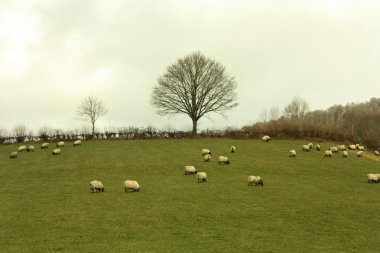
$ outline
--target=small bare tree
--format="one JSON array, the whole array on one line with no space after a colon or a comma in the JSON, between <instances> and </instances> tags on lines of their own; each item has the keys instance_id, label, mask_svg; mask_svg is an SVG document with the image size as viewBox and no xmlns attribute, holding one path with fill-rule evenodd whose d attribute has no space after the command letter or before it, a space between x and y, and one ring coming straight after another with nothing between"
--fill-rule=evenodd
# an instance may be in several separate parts
<instances>
[{"instance_id":1,"label":"small bare tree","mask_svg":"<svg viewBox=\"0 0 380 253\"><path fill-rule=\"evenodd\" d=\"M28 130L26 126L27 125L22 124L18 124L14 127L13 131L14 135L16 138L17 142L21 143L22 142L24 141L27 134L27 130Z\"/></svg>"},{"instance_id":2,"label":"small bare tree","mask_svg":"<svg viewBox=\"0 0 380 253\"><path fill-rule=\"evenodd\" d=\"M228 76L225 72L225 68L217 62L206 57L199 52L195 52L179 60L167 68L167 72L158 79L158 85L153 88L151 104L157 109L157 113L161 115L182 113L188 115L192 120L193 124L192 133L197 134L197 124L198 120L207 114L213 112L222 114L226 111L231 109L239 105L236 101L237 96L235 90L237 86L233 77Z\"/></svg>"},{"instance_id":3,"label":"small bare tree","mask_svg":"<svg viewBox=\"0 0 380 253\"><path fill-rule=\"evenodd\" d=\"M78 107L77 110L77 115L80 119L84 121L88 121L89 120L92 126L92 133L91 131L92 138L94 138L95 128L95 123L98 119L101 116L105 115L107 112L107 110L103 102L103 101L96 97L88 96L90 97L85 98Z\"/></svg>"}]
</instances>

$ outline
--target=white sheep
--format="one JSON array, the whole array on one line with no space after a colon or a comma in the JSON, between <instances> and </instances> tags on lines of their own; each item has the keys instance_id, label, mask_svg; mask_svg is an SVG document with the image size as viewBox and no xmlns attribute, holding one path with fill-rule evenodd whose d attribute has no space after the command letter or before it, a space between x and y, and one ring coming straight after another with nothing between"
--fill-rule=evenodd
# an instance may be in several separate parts
<instances>
[{"instance_id":1,"label":"white sheep","mask_svg":"<svg viewBox=\"0 0 380 253\"><path fill-rule=\"evenodd\" d=\"M380 155L379 151L375 150L374 153L376 156L380 156Z\"/></svg>"},{"instance_id":2,"label":"white sheep","mask_svg":"<svg viewBox=\"0 0 380 253\"><path fill-rule=\"evenodd\" d=\"M229 157L223 156L219 156L218 159L219 164L230 164L230 162L228 158Z\"/></svg>"},{"instance_id":3,"label":"white sheep","mask_svg":"<svg viewBox=\"0 0 380 253\"><path fill-rule=\"evenodd\" d=\"M124 181L124 188L126 193L128 189L131 189L133 192L138 191L139 191L140 187L137 181L133 180L128 180Z\"/></svg>"},{"instance_id":4,"label":"white sheep","mask_svg":"<svg viewBox=\"0 0 380 253\"><path fill-rule=\"evenodd\" d=\"M357 149L361 151L364 151L365 150L364 146L360 145L356 147L358 148Z\"/></svg>"},{"instance_id":5,"label":"white sheep","mask_svg":"<svg viewBox=\"0 0 380 253\"><path fill-rule=\"evenodd\" d=\"M11 159L16 158L17 158L18 154L18 153L19 152L15 151L11 153L10 156Z\"/></svg>"},{"instance_id":6,"label":"white sheep","mask_svg":"<svg viewBox=\"0 0 380 253\"><path fill-rule=\"evenodd\" d=\"M342 151L346 150L347 149L345 145L343 143L342 145L338 145L338 149Z\"/></svg>"},{"instance_id":7,"label":"white sheep","mask_svg":"<svg viewBox=\"0 0 380 253\"><path fill-rule=\"evenodd\" d=\"M296 151L293 149L294 150L290 150L289 153L289 157L296 157Z\"/></svg>"},{"instance_id":8,"label":"white sheep","mask_svg":"<svg viewBox=\"0 0 380 253\"><path fill-rule=\"evenodd\" d=\"M56 146L57 147L64 147L64 144L66 144L62 141L61 141L57 143Z\"/></svg>"},{"instance_id":9,"label":"white sheep","mask_svg":"<svg viewBox=\"0 0 380 253\"><path fill-rule=\"evenodd\" d=\"M352 144L347 147L351 150L356 150L356 145Z\"/></svg>"},{"instance_id":10,"label":"white sheep","mask_svg":"<svg viewBox=\"0 0 380 253\"><path fill-rule=\"evenodd\" d=\"M342 151L342 156L343 158L347 158L348 156L348 152L345 150Z\"/></svg>"},{"instance_id":11,"label":"white sheep","mask_svg":"<svg viewBox=\"0 0 380 253\"><path fill-rule=\"evenodd\" d=\"M210 154L211 156L211 151L208 149L202 149L202 156L207 155L205 154Z\"/></svg>"},{"instance_id":12,"label":"white sheep","mask_svg":"<svg viewBox=\"0 0 380 253\"><path fill-rule=\"evenodd\" d=\"M380 175L380 174L367 174L368 183L379 183Z\"/></svg>"},{"instance_id":13,"label":"white sheep","mask_svg":"<svg viewBox=\"0 0 380 253\"><path fill-rule=\"evenodd\" d=\"M206 154L204 157L204 161L208 162L209 160L210 162L211 156L210 154Z\"/></svg>"},{"instance_id":14,"label":"white sheep","mask_svg":"<svg viewBox=\"0 0 380 253\"><path fill-rule=\"evenodd\" d=\"M308 151L306 152L310 151L310 147L307 145L302 145L302 150L304 151Z\"/></svg>"},{"instance_id":15,"label":"white sheep","mask_svg":"<svg viewBox=\"0 0 380 253\"><path fill-rule=\"evenodd\" d=\"M262 178L259 176L255 176L251 175L249 176L248 177L248 186L256 185L260 185L262 186L264 185L263 182Z\"/></svg>"},{"instance_id":16,"label":"white sheep","mask_svg":"<svg viewBox=\"0 0 380 253\"><path fill-rule=\"evenodd\" d=\"M321 150L321 148L319 144L316 145L316 150L319 151Z\"/></svg>"},{"instance_id":17,"label":"white sheep","mask_svg":"<svg viewBox=\"0 0 380 253\"><path fill-rule=\"evenodd\" d=\"M90 182L90 188L92 192L104 192L104 188L105 190L104 186L101 181L94 180Z\"/></svg>"},{"instance_id":18,"label":"white sheep","mask_svg":"<svg viewBox=\"0 0 380 253\"><path fill-rule=\"evenodd\" d=\"M235 146L231 146L230 150L231 148L231 153L234 153L236 151L236 147Z\"/></svg>"},{"instance_id":19,"label":"white sheep","mask_svg":"<svg viewBox=\"0 0 380 253\"><path fill-rule=\"evenodd\" d=\"M313 143L308 143L309 148L311 151L313 147Z\"/></svg>"},{"instance_id":20,"label":"white sheep","mask_svg":"<svg viewBox=\"0 0 380 253\"><path fill-rule=\"evenodd\" d=\"M206 172L198 172L197 175L197 181L198 183L202 182L206 182L207 180L207 176Z\"/></svg>"},{"instance_id":21,"label":"white sheep","mask_svg":"<svg viewBox=\"0 0 380 253\"><path fill-rule=\"evenodd\" d=\"M262 141L269 142L271 139L271 137L267 135L265 135L262 137Z\"/></svg>"},{"instance_id":22,"label":"white sheep","mask_svg":"<svg viewBox=\"0 0 380 253\"><path fill-rule=\"evenodd\" d=\"M27 152L29 152L34 151L34 147L35 146L31 145L27 147Z\"/></svg>"},{"instance_id":23,"label":"white sheep","mask_svg":"<svg viewBox=\"0 0 380 253\"><path fill-rule=\"evenodd\" d=\"M193 174L197 173L197 171L195 167L193 166L185 166L185 175L192 174Z\"/></svg>"},{"instance_id":24,"label":"white sheep","mask_svg":"<svg viewBox=\"0 0 380 253\"><path fill-rule=\"evenodd\" d=\"M81 140L77 140L73 142L73 146L76 146L81 145Z\"/></svg>"},{"instance_id":25,"label":"white sheep","mask_svg":"<svg viewBox=\"0 0 380 253\"><path fill-rule=\"evenodd\" d=\"M28 148L24 145L23 145L19 147L18 150L18 151L22 152L20 151L26 151L27 149Z\"/></svg>"},{"instance_id":26,"label":"white sheep","mask_svg":"<svg viewBox=\"0 0 380 253\"><path fill-rule=\"evenodd\" d=\"M49 143L45 142L47 143L43 143L41 146L41 149L45 149L49 148Z\"/></svg>"},{"instance_id":27,"label":"white sheep","mask_svg":"<svg viewBox=\"0 0 380 253\"><path fill-rule=\"evenodd\" d=\"M331 159L332 155L332 151L331 150L327 150L324 152L324 156L326 157L330 157Z\"/></svg>"},{"instance_id":28,"label":"white sheep","mask_svg":"<svg viewBox=\"0 0 380 253\"><path fill-rule=\"evenodd\" d=\"M330 147L329 150L330 150L334 153L337 153L338 151L338 147L334 146Z\"/></svg>"},{"instance_id":29,"label":"white sheep","mask_svg":"<svg viewBox=\"0 0 380 253\"><path fill-rule=\"evenodd\" d=\"M356 153L357 157L362 157L363 155L363 151L359 150L361 151L357 151L357 155Z\"/></svg>"},{"instance_id":30,"label":"white sheep","mask_svg":"<svg viewBox=\"0 0 380 253\"><path fill-rule=\"evenodd\" d=\"M54 155L60 155L61 151L61 149L59 148L55 149L52 151L53 156Z\"/></svg>"}]
</instances>

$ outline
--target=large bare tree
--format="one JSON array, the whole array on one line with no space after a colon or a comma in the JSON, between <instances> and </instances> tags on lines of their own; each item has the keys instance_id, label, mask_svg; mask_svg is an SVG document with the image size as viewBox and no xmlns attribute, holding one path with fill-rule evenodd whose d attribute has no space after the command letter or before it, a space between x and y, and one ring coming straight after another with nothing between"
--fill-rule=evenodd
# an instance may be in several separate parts
<instances>
[{"instance_id":1,"label":"large bare tree","mask_svg":"<svg viewBox=\"0 0 380 253\"><path fill-rule=\"evenodd\" d=\"M85 121L89 120L92 126L92 138L94 138L95 128L95 123L98 119L101 116L105 115L107 112L107 110L103 101L96 97L88 96L90 97L85 98L78 107L77 110L77 115L80 119Z\"/></svg>"},{"instance_id":2,"label":"large bare tree","mask_svg":"<svg viewBox=\"0 0 380 253\"><path fill-rule=\"evenodd\" d=\"M197 133L197 124L198 120L207 114L212 112L224 115L224 112L237 106L237 96L235 90L237 86L233 77L228 76L225 71L225 67L213 60L206 57L199 52L194 52L183 58L177 60L177 62L168 67L166 72L158 80L158 85L153 88L151 104L156 107L158 115L173 114L187 114L192 120L193 126L192 131L193 135Z\"/></svg>"}]
</instances>

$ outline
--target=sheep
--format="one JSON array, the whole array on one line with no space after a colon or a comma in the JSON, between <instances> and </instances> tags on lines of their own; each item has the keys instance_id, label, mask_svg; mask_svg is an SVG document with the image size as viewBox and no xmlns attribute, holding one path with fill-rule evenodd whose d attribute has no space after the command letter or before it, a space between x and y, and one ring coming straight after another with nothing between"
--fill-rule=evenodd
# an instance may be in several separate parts
<instances>
[{"instance_id":1,"label":"sheep","mask_svg":"<svg viewBox=\"0 0 380 253\"><path fill-rule=\"evenodd\" d=\"M104 186L101 181L94 180L90 182L90 190L93 192L104 192L105 189Z\"/></svg>"},{"instance_id":2,"label":"sheep","mask_svg":"<svg viewBox=\"0 0 380 253\"><path fill-rule=\"evenodd\" d=\"M310 151L310 147L307 145L302 145L302 150L304 151L308 151L306 152Z\"/></svg>"},{"instance_id":3,"label":"sheep","mask_svg":"<svg viewBox=\"0 0 380 253\"><path fill-rule=\"evenodd\" d=\"M10 156L11 159L17 158L18 154L18 153L19 152L15 151L11 153Z\"/></svg>"},{"instance_id":4,"label":"sheep","mask_svg":"<svg viewBox=\"0 0 380 253\"><path fill-rule=\"evenodd\" d=\"M57 147L64 147L64 144L66 144L62 141L61 141L57 143L56 146Z\"/></svg>"},{"instance_id":5,"label":"sheep","mask_svg":"<svg viewBox=\"0 0 380 253\"><path fill-rule=\"evenodd\" d=\"M35 146L31 145L27 147L27 152L29 152L34 151L34 147Z\"/></svg>"},{"instance_id":6,"label":"sheep","mask_svg":"<svg viewBox=\"0 0 380 253\"><path fill-rule=\"evenodd\" d=\"M206 154L204 157L204 161L206 162L210 161L211 157L211 155L210 154Z\"/></svg>"},{"instance_id":7,"label":"sheep","mask_svg":"<svg viewBox=\"0 0 380 253\"><path fill-rule=\"evenodd\" d=\"M206 182L207 180L207 176L206 172L198 172L197 175L197 181L198 183L202 182Z\"/></svg>"},{"instance_id":8,"label":"sheep","mask_svg":"<svg viewBox=\"0 0 380 253\"><path fill-rule=\"evenodd\" d=\"M310 150L312 150L313 146L313 143L309 143L308 145Z\"/></svg>"},{"instance_id":9,"label":"sheep","mask_svg":"<svg viewBox=\"0 0 380 253\"><path fill-rule=\"evenodd\" d=\"M356 150L356 145L352 144L347 147L351 150Z\"/></svg>"},{"instance_id":10,"label":"sheep","mask_svg":"<svg viewBox=\"0 0 380 253\"><path fill-rule=\"evenodd\" d=\"M380 174L367 174L368 183L379 183L380 175Z\"/></svg>"},{"instance_id":11,"label":"sheep","mask_svg":"<svg viewBox=\"0 0 380 253\"><path fill-rule=\"evenodd\" d=\"M319 151L321 150L321 148L319 144L316 145L316 150Z\"/></svg>"},{"instance_id":12,"label":"sheep","mask_svg":"<svg viewBox=\"0 0 380 253\"><path fill-rule=\"evenodd\" d=\"M228 158L229 157L223 156L219 156L218 159L219 164L230 164L230 162Z\"/></svg>"},{"instance_id":13,"label":"sheep","mask_svg":"<svg viewBox=\"0 0 380 253\"><path fill-rule=\"evenodd\" d=\"M124 188L126 193L128 189L131 189L134 193L135 191L139 192L140 187L137 181L133 180L125 180L124 183Z\"/></svg>"},{"instance_id":14,"label":"sheep","mask_svg":"<svg viewBox=\"0 0 380 253\"><path fill-rule=\"evenodd\" d=\"M267 135L266 135L262 137L262 141L267 142L269 142L271 139L271 137Z\"/></svg>"},{"instance_id":15,"label":"sheep","mask_svg":"<svg viewBox=\"0 0 380 253\"><path fill-rule=\"evenodd\" d=\"M193 174L197 173L197 171L195 167L193 166L185 166L185 175L192 174Z\"/></svg>"},{"instance_id":16,"label":"sheep","mask_svg":"<svg viewBox=\"0 0 380 253\"><path fill-rule=\"evenodd\" d=\"M364 151L365 150L364 146L360 145L356 147L358 148L357 149L361 151Z\"/></svg>"},{"instance_id":17,"label":"sheep","mask_svg":"<svg viewBox=\"0 0 380 253\"><path fill-rule=\"evenodd\" d=\"M362 157L363 155L363 151L359 150L361 151L357 151L357 157Z\"/></svg>"},{"instance_id":18,"label":"sheep","mask_svg":"<svg viewBox=\"0 0 380 253\"><path fill-rule=\"evenodd\" d=\"M248 186L256 185L260 185L262 186L264 185L263 182L262 178L259 176L255 176L251 175L249 176L248 177Z\"/></svg>"},{"instance_id":19,"label":"sheep","mask_svg":"<svg viewBox=\"0 0 380 253\"><path fill-rule=\"evenodd\" d=\"M374 153L376 156L380 156L380 155L379 151L375 150Z\"/></svg>"},{"instance_id":20,"label":"sheep","mask_svg":"<svg viewBox=\"0 0 380 253\"><path fill-rule=\"evenodd\" d=\"M342 145L338 145L338 149L342 151L346 150L346 147L343 143Z\"/></svg>"},{"instance_id":21,"label":"sheep","mask_svg":"<svg viewBox=\"0 0 380 253\"><path fill-rule=\"evenodd\" d=\"M338 151L338 147L334 146L330 147L329 150L330 150L334 153L337 153Z\"/></svg>"},{"instance_id":22,"label":"sheep","mask_svg":"<svg viewBox=\"0 0 380 253\"><path fill-rule=\"evenodd\" d=\"M296 157L296 151L293 149L294 150L290 150L289 153L289 157Z\"/></svg>"},{"instance_id":23,"label":"sheep","mask_svg":"<svg viewBox=\"0 0 380 253\"><path fill-rule=\"evenodd\" d=\"M331 150L327 150L324 152L324 156L326 157L330 157L331 159L332 155L332 151Z\"/></svg>"},{"instance_id":24,"label":"sheep","mask_svg":"<svg viewBox=\"0 0 380 253\"><path fill-rule=\"evenodd\" d=\"M73 142L73 146L76 146L81 145L81 140L77 140Z\"/></svg>"},{"instance_id":25,"label":"sheep","mask_svg":"<svg viewBox=\"0 0 380 253\"><path fill-rule=\"evenodd\" d=\"M236 147L235 146L231 146L230 150L231 148L231 153L234 153L236 151Z\"/></svg>"},{"instance_id":26,"label":"sheep","mask_svg":"<svg viewBox=\"0 0 380 253\"><path fill-rule=\"evenodd\" d=\"M207 154L211 155L211 151L208 149L202 149L202 156L205 156Z\"/></svg>"},{"instance_id":27,"label":"sheep","mask_svg":"<svg viewBox=\"0 0 380 253\"><path fill-rule=\"evenodd\" d=\"M345 150L343 150L342 155L343 158L347 158L348 156L348 152Z\"/></svg>"},{"instance_id":28,"label":"sheep","mask_svg":"<svg viewBox=\"0 0 380 253\"><path fill-rule=\"evenodd\" d=\"M62 149L59 148L55 149L52 151L52 155L60 155L61 151L61 150Z\"/></svg>"},{"instance_id":29,"label":"sheep","mask_svg":"<svg viewBox=\"0 0 380 253\"><path fill-rule=\"evenodd\" d=\"M41 149L45 149L49 148L49 143L44 143L41 145Z\"/></svg>"},{"instance_id":30,"label":"sheep","mask_svg":"<svg viewBox=\"0 0 380 253\"><path fill-rule=\"evenodd\" d=\"M20 151L23 151L27 150L27 147L24 145L23 145L19 147L18 150L18 151L22 152Z\"/></svg>"}]
</instances>

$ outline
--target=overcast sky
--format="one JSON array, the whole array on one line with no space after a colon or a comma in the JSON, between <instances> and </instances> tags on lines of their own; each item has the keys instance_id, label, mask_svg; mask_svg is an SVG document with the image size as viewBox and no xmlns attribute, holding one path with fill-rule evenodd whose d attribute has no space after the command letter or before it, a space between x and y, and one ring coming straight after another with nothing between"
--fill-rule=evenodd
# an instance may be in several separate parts
<instances>
[{"instance_id":1,"label":"overcast sky","mask_svg":"<svg viewBox=\"0 0 380 253\"><path fill-rule=\"evenodd\" d=\"M262 112L276 106L281 110L297 95L309 102L310 110L325 109L333 105L367 101L380 95L380 1L360 0L181 0L106 0L1 0L0 5L0 128L12 129L15 125L21 123L36 131L43 126L68 130L79 128L85 123L75 119L76 108L84 98L91 95L104 100L109 112L96 123L100 131L109 126L131 126L144 127L150 124L160 129L169 127L189 131L192 125L190 118L183 116L160 117L150 103L152 87L157 84L157 78L165 72L167 67L188 54L198 51L224 65L228 74L235 77L238 86L237 90L239 106L228 113L228 120L215 113L201 120L198 125L201 130L207 128L240 127L259 120Z\"/></svg>"}]
</instances>

